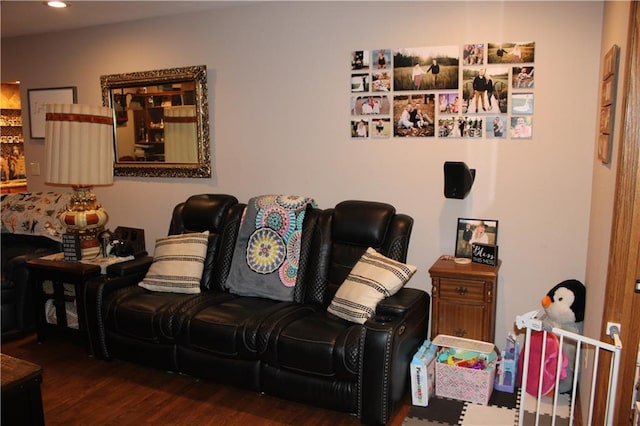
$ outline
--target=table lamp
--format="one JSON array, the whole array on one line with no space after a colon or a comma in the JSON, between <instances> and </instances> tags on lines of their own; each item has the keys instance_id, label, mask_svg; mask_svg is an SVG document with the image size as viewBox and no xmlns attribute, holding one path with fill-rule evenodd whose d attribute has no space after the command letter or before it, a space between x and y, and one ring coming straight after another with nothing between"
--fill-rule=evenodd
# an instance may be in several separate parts
<instances>
[{"instance_id":1,"label":"table lamp","mask_svg":"<svg viewBox=\"0 0 640 426\"><path fill-rule=\"evenodd\" d=\"M74 191L66 210L59 215L59 219L66 228L68 233L78 235L82 259L91 259L99 256L101 245L98 237L108 220L108 213L98 202L92 188L96 185L109 185L113 183L114 152L113 139L113 110L107 107L72 104L48 104L46 111L45 140L46 183L72 186Z\"/></svg>"}]
</instances>

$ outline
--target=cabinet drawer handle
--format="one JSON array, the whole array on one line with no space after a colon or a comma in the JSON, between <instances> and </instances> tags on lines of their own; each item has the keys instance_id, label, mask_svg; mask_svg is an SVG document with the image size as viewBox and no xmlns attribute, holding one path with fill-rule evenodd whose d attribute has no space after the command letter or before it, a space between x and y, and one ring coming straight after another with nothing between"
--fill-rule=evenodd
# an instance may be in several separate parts
<instances>
[{"instance_id":1,"label":"cabinet drawer handle","mask_svg":"<svg viewBox=\"0 0 640 426\"><path fill-rule=\"evenodd\" d=\"M459 328L460 329L456 329L455 332L456 337L463 337L467 334L466 330Z\"/></svg>"},{"instance_id":2,"label":"cabinet drawer handle","mask_svg":"<svg viewBox=\"0 0 640 426\"><path fill-rule=\"evenodd\" d=\"M465 287L461 286L457 287L456 287L455 291L460 295L465 295L468 291L469 290Z\"/></svg>"}]
</instances>

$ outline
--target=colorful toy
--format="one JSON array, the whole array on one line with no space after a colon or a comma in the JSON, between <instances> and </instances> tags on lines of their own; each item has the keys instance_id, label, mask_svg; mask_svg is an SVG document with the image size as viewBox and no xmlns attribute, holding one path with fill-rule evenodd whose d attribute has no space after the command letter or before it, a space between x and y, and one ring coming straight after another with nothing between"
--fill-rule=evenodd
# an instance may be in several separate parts
<instances>
[{"instance_id":1,"label":"colorful toy","mask_svg":"<svg viewBox=\"0 0 640 426\"><path fill-rule=\"evenodd\" d=\"M544 367L542 376L540 376L540 367L543 342L543 332L533 332L531 336L528 377L527 392L533 395L537 395L539 379L542 379L544 395L552 394L555 390L555 377L558 357L561 349L563 354L559 385L557 391L562 394L572 390L575 371L576 341L569 338L564 339L562 348L559 347L558 338L551 333L547 333ZM572 279L563 281L552 288L541 301L545 314L540 317L541 321L553 327L569 331L578 334L582 335L586 297L586 288L580 281ZM524 350L519 362L519 371L522 371L522 365L524 357Z\"/></svg>"},{"instance_id":2,"label":"colorful toy","mask_svg":"<svg viewBox=\"0 0 640 426\"><path fill-rule=\"evenodd\" d=\"M571 279L562 282L553 287L542 300L542 305L546 313L540 319L554 327L582 335L583 333L586 298L586 288L579 280ZM576 341L565 338L562 349L568 362L567 369L567 377L561 380L558 387L558 392L563 393L572 391L575 366L576 352Z\"/></svg>"},{"instance_id":3,"label":"colorful toy","mask_svg":"<svg viewBox=\"0 0 640 426\"><path fill-rule=\"evenodd\" d=\"M484 370L488 368L488 364L495 361L495 354L493 353L487 355L476 351L464 350L458 350L451 348L442 348L438 356L438 362L465 368Z\"/></svg>"},{"instance_id":4,"label":"colorful toy","mask_svg":"<svg viewBox=\"0 0 640 426\"><path fill-rule=\"evenodd\" d=\"M552 396L554 391L557 366L559 354L559 340L553 333L546 333L545 357L542 361L542 348L544 344L544 332L540 331L533 331L530 340L531 351L529 355L528 366L529 366L527 380L526 392L531 395L538 396L538 388L542 379L541 395ZM567 378L567 368L569 361L564 353L560 373L560 383ZM520 356L518 370L522 372L524 356ZM541 369L541 362L543 365Z\"/></svg>"},{"instance_id":5,"label":"colorful toy","mask_svg":"<svg viewBox=\"0 0 640 426\"><path fill-rule=\"evenodd\" d=\"M542 300L542 305L545 311L545 315L540 319L544 322L547 322L556 327L577 333L582 335L586 298L586 288L580 281L571 279L561 282L551 289Z\"/></svg>"},{"instance_id":6,"label":"colorful toy","mask_svg":"<svg viewBox=\"0 0 640 426\"><path fill-rule=\"evenodd\" d=\"M520 352L519 343L515 335L509 332L506 339L505 349L501 353L498 364L495 378L494 389L500 391L513 393L516 387L517 371L518 370L517 366Z\"/></svg>"}]
</instances>

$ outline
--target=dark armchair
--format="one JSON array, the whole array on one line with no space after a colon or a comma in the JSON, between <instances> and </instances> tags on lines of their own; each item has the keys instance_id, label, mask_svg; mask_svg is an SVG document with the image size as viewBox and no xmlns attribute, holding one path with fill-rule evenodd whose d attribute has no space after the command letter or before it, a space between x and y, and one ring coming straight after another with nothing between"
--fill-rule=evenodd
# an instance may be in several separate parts
<instances>
[{"instance_id":1,"label":"dark armchair","mask_svg":"<svg viewBox=\"0 0 640 426\"><path fill-rule=\"evenodd\" d=\"M28 260L61 251L60 243L45 237L7 233L3 233L1 239L2 260L1 267L1 318L2 340L22 335L35 329L32 291L29 285L29 272L25 264Z\"/></svg>"}]
</instances>

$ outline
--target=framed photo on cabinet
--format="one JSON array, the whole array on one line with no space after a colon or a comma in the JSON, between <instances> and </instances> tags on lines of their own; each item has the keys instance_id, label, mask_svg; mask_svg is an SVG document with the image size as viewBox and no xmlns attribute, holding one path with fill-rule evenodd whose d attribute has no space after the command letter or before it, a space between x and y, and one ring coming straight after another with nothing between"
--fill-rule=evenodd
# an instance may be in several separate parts
<instances>
[{"instance_id":1,"label":"framed photo on cabinet","mask_svg":"<svg viewBox=\"0 0 640 426\"><path fill-rule=\"evenodd\" d=\"M459 218L457 224L455 258L467 258L471 259L473 254L472 249L473 244L481 244L493 246L497 245L498 227L498 220L463 218Z\"/></svg>"}]
</instances>

